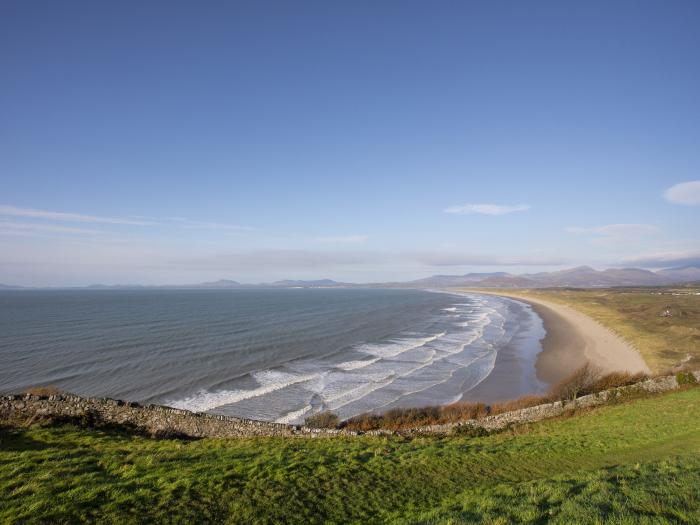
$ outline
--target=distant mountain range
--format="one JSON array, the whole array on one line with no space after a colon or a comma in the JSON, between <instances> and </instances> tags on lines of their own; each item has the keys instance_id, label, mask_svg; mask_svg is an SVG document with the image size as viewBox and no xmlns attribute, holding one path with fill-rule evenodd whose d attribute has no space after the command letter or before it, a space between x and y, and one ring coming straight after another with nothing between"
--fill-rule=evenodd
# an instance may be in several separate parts
<instances>
[{"instance_id":1,"label":"distant mountain range","mask_svg":"<svg viewBox=\"0 0 700 525\"><path fill-rule=\"evenodd\" d=\"M268 288L326 288L370 286L382 287L440 288L455 287L512 288L578 287L582 288L626 286L657 286L700 282L700 267L689 266L660 270L656 272L635 268L609 269L599 271L587 266L581 266L559 271L517 275L504 272L482 273L470 273L463 275L438 275L406 282L368 283L363 284L338 282L330 279L310 280L283 280L270 283L246 284L227 279L196 284L148 286L140 285L109 285L97 284L84 287L86 289L232 289ZM32 288L0 284L0 290L32 289Z\"/></svg>"},{"instance_id":2,"label":"distant mountain range","mask_svg":"<svg viewBox=\"0 0 700 525\"><path fill-rule=\"evenodd\" d=\"M661 270L656 272L635 268L609 269L599 271L587 266L578 267L559 271L516 275L503 272L487 273L472 273L459 276L439 275L417 280L406 284L424 287L472 286L481 287L506 288L572 287L654 286L686 283L700 281L700 267L691 266Z\"/></svg>"},{"instance_id":3,"label":"distant mountain range","mask_svg":"<svg viewBox=\"0 0 700 525\"><path fill-rule=\"evenodd\" d=\"M13 290L22 289L25 287L10 285L0 284L0 290Z\"/></svg>"},{"instance_id":4,"label":"distant mountain range","mask_svg":"<svg viewBox=\"0 0 700 525\"><path fill-rule=\"evenodd\" d=\"M0 291L5 290L55 289L82 289L97 290L138 289L240 289L263 288L297 288L340 287L363 286L357 284L343 283L328 279L312 280L283 280L270 283L246 284L234 280L224 279L216 281L192 284L172 285L155 285L123 284L115 285L95 284L82 287L29 287L0 284Z\"/></svg>"}]
</instances>

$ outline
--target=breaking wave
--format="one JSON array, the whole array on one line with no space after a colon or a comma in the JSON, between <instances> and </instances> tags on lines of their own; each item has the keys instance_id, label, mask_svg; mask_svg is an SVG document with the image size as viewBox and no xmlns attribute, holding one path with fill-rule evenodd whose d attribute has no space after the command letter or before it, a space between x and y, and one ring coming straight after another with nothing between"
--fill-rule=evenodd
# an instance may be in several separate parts
<instances>
[{"instance_id":1,"label":"breaking wave","mask_svg":"<svg viewBox=\"0 0 700 525\"><path fill-rule=\"evenodd\" d=\"M268 419L283 423L299 423L310 414L323 410L333 410L343 418L386 406L425 392L434 392L435 402L450 402L461 397L462 393L482 381L493 369L499 346L507 342L513 334L505 328L506 308L503 301L489 297L465 294L449 307L443 308L430 320L427 333L402 333L380 340L353 345L329 356L294 360L278 367L250 373L245 387L211 391L203 389L180 399L170 400L169 405L198 412L211 411L248 416L262 414ZM250 387L251 378L256 386Z\"/></svg>"}]
</instances>

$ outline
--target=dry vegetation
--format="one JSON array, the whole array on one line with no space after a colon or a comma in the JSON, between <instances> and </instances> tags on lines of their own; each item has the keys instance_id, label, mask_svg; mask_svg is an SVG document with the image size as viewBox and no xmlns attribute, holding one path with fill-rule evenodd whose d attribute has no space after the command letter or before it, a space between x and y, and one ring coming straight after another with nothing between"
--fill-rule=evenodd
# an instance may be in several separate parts
<instances>
[{"instance_id":1,"label":"dry vegetation","mask_svg":"<svg viewBox=\"0 0 700 525\"><path fill-rule=\"evenodd\" d=\"M340 421L337 415L333 413L328 411L324 411L310 416L305 419L305 426L312 428L334 428L339 425Z\"/></svg>"},{"instance_id":2,"label":"dry vegetation","mask_svg":"<svg viewBox=\"0 0 700 525\"><path fill-rule=\"evenodd\" d=\"M57 395L63 392L60 389L52 385L48 385L46 386L38 386L32 387L26 390L24 394L39 396L46 396Z\"/></svg>"}]
</instances>

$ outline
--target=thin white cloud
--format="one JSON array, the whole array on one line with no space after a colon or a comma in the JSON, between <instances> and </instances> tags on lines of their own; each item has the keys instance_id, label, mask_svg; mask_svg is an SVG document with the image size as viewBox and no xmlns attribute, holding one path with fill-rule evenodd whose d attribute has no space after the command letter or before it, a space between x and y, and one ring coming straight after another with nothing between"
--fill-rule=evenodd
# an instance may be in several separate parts
<instances>
[{"instance_id":1,"label":"thin white cloud","mask_svg":"<svg viewBox=\"0 0 700 525\"><path fill-rule=\"evenodd\" d=\"M567 258L545 256L537 257L497 256L491 255L456 252L452 251L448 252L430 251L417 251L404 254L403 258L414 260L424 265L437 267L444 266L539 266L560 266L569 262Z\"/></svg>"},{"instance_id":2,"label":"thin white cloud","mask_svg":"<svg viewBox=\"0 0 700 525\"><path fill-rule=\"evenodd\" d=\"M490 215L494 216L529 210L531 206L526 204L512 205L484 204L466 204L462 205L451 206L443 210L446 213L462 215L477 214Z\"/></svg>"},{"instance_id":3,"label":"thin white cloud","mask_svg":"<svg viewBox=\"0 0 700 525\"><path fill-rule=\"evenodd\" d=\"M182 217L170 217L169 219L182 225L189 228L197 228L218 230L239 232L252 231L255 229L251 227L221 223L193 220Z\"/></svg>"},{"instance_id":4,"label":"thin white cloud","mask_svg":"<svg viewBox=\"0 0 700 525\"><path fill-rule=\"evenodd\" d=\"M95 230L46 224L29 223L23 222L6 221L0 220L0 234L20 235L27 234L56 234L85 234L92 235L99 234L102 232Z\"/></svg>"},{"instance_id":5,"label":"thin white cloud","mask_svg":"<svg viewBox=\"0 0 700 525\"><path fill-rule=\"evenodd\" d=\"M368 236L366 235L353 234L355 235L337 236L316 237L312 239L314 242L323 243L327 243L331 244L335 243L340 244L355 244L367 242Z\"/></svg>"},{"instance_id":6,"label":"thin white cloud","mask_svg":"<svg viewBox=\"0 0 700 525\"><path fill-rule=\"evenodd\" d=\"M24 208L8 205L0 205L0 216L8 216L40 219L53 221L66 222L97 223L125 225L134 225L141 226L154 224L151 222L129 218L121 218L105 217L86 215L75 213L57 212L28 208Z\"/></svg>"},{"instance_id":7,"label":"thin white cloud","mask_svg":"<svg viewBox=\"0 0 700 525\"><path fill-rule=\"evenodd\" d=\"M658 252L627 258L623 260L623 264L628 265L640 266L647 268L661 268L681 266L700 266L700 250L694 250Z\"/></svg>"},{"instance_id":8,"label":"thin white cloud","mask_svg":"<svg viewBox=\"0 0 700 525\"><path fill-rule=\"evenodd\" d=\"M700 180L695 180L677 184L669 188L663 193L666 200L674 204L691 205L700 205Z\"/></svg>"},{"instance_id":9,"label":"thin white cloud","mask_svg":"<svg viewBox=\"0 0 700 525\"><path fill-rule=\"evenodd\" d=\"M282 269L291 270L291 269L310 268L328 269L340 267L364 265L381 262L385 259L386 254L362 251L318 251L291 249L269 249L250 251L203 255L198 257L178 257L172 262L182 268L238 271Z\"/></svg>"},{"instance_id":10,"label":"thin white cloud","mask_svg":"<svg viewBox=\"0 0 700 525\"><path fill-rule=\"evenodd\" d=\"M569 233L580 235L592 235L602 237L613 237L618 238L631 237L636 237L655 234L661 231L656 225L630 223L628 224L613 224L595 227L569 227L564 229Z\"/></svg>"}]
</instances>

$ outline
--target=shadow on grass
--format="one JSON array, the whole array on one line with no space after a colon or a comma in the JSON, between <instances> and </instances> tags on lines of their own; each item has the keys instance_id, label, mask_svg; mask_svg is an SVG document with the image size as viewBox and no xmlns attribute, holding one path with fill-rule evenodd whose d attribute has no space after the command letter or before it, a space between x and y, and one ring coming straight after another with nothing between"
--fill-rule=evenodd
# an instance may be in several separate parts
<instances>
[{"instance_id":1,"label":"shadow on grass","mask_svg":"<svg viewBox=\"0 0 700 525\"><path fill-rule=\"evenodd\" d=\"M39 451L55 447L52 444L37 440L26 435L26 430L0 425L0 452L6 451L10 452Z\"/></svg>"},{"instance_id":2,"label":"shadow on grass","mask_svg":"<svg viewBox=\"0 0 700 525\"><path fill-rule=\"evenodd\" d=\"M160 429L153 432L132 423L115 423L104 420L98 412L88 411L78 416L46 416L36 417L23 421L0 422L0 428L10 433L16 433L28 428L47 428L70 427L97 431L105 435L117 437L129 437L136 436L162 440L195 441L200 439L169 428Z\"/></svg>"}]
</instances>

